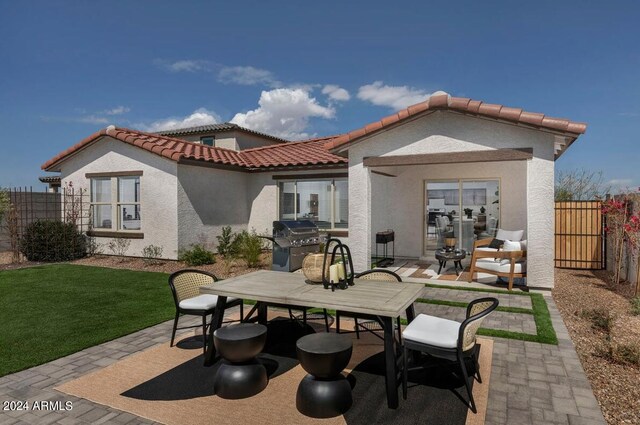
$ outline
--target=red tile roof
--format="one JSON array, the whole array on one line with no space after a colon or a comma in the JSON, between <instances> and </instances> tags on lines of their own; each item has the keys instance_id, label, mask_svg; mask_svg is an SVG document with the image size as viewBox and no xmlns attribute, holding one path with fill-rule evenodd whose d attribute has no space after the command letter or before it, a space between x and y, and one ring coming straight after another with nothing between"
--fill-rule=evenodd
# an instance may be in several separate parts
<instances>
[{"instance_id":1,"label":"red tile roof","mask_svg":"<svg viewBox=\"0 0 640 425\"><path fill-rule=\"evenodd\" d=\"M242 151L237 151L216 147L212 147L167 136L110 126L91 135L43 164L42 169L53 171L54 167L71 155L94 143L104 136L108 136L128 144L141 148L158 155L174 161L193 160L250 170L254 170L294 166L327 165L339 165L348 163L345 158L332 154L323 147L328 138L315 139L299 142L290 142Z\"/></svg>"},{"instance_id":2,"label":"red tile roof","mask_svg":"<svg viewBox=\"0 0 640 425\"><path fill-rule=\"evenodd\" d=\"M328 150L324 148L324 145L332 136L296 142L290 142L269 146L249 149L240 151L240 154L245 161L248 167L259 168L314 165L332 165L347 164L348 160L346 158L332 154Z\"/></svg>"},{"instance_id":3,"label":"red tile roof","mask_svg":"<svg viewBox=\"0 0 640 425\"><path fill-rule=\"evenodd\" d=\"M439 110L448 110L476 116L484 117L532 126L536 128L550 130L568 134L576 138L581 134L585 133L587 124L579 122L575 122L565 119L549 117L539 113L526 112L518 108L512 108L495 104L489 104L479 101L466 98L453 97L441 92L432 96L427 100L409 107L363 127L333 138L326 143L324 147L330 151L343 146L363 137L422 113Z\"/></svg>"}]
</instances>

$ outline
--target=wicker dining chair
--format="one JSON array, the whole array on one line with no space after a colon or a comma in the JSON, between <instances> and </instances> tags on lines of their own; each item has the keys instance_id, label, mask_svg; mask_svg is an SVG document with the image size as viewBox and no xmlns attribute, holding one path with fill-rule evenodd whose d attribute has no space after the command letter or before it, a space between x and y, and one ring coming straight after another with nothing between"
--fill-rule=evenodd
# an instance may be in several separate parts
<instances>
[{"instance_id":1,"label":"wicker dining chair","mask_svg":"<svg viewBox=\"0 0 640 425\"><path fill-rule=\"evenodd\" d=\"M377 316L343 311L336 311L336 333L351 333L355 332L358 339L360 338L360 329L370 332L382 340L384 337L377 332L383 331L382 323ZM354 278L361 279L394 282L402 282L401 277L394 272L384 269L373 269L357 274ZM340 326L340 317L349 317L354 319L355 327L354 331L341 331ZM397 325L399 341L401 337L400 316L397 319Z\"/></svg>"},{"instance_id":2,"label":"wicker dining chair","mask_svg":"<svg viewBox=\"0 0 640 425\"><path fill-rule=\"evenodd\" d=\"M475 414L477 410L473 396L465 359L471 359L473 374L481 384L482 380L478 365L479 347L476 343L476 334L484 318L498 307L499 302L496 298L489 297L472 300L467 307L465 319L462 323L420 313L402 332L403 341L402 346L402 362L403 366L402 379L403 398L407 399L408 363L408 350L429 354L431 356L455 362L459 364L469 398L469 406Z\"/></svg>"},{"instance_id":3,"label":"wicker dining chair","mask_svg":"<svg viewBox=\"0 0 640 425\"><path fill-rule=\"evenodd\" d=\"M199 325L177 328L180 315L193 315L202 317L202 324L204 349L206 352L207 328L207 322L206 317L214 313L217 304L218 296L211 294L200 294L199 287L218 281L218 278L214 275L204 271L192 269L186 269L175 272L169 276L169 283L173 296L176 308L176 313L174 321L170 346L173 346L177 329L186 329L200 327ZM243 315L243 300L235 298L229 297L226 302L225 309L230 307L239 306L240 310L240 321L242 321Z\"/></svg>"}]
</instances>

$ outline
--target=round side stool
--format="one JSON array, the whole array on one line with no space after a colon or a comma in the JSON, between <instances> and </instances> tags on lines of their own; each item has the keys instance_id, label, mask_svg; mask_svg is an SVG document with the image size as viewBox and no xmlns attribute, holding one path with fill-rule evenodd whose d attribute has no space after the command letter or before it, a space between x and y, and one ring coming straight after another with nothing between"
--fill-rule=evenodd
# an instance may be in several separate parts
<instances>
[{"instance_id":1,"label":"round side stool","mask_svg":"<svg viewBox=\"0 0 640 425\"><path fill-rule=\"evenodd\" d=\"M305 336L299 339L296 344L297 356L303 368L309 373L299 384L296 397L296 407L304 415L315 418L328 418L338 416L348 411L352 404L352 398L351 387L348 381L341 373L349 362L352 354L352 342L349 336L332 333L320 333Z\"/></svg>"},{"instance_id":2,"label":"round side stool","mask_svg":"<svg viewBox=\"0 0 640 425\"><path fill-rule=\"evenodd\" d=\"M217 396L227 399L240 399L250 397L261 392L267 386L268 380L266 368L255 358L264 348L267 335L267 327L261 324L241 323L219 328L214 333L214 344L217 351L223 359L214 379L214 389Z\"/></svg>"}]
</instances>

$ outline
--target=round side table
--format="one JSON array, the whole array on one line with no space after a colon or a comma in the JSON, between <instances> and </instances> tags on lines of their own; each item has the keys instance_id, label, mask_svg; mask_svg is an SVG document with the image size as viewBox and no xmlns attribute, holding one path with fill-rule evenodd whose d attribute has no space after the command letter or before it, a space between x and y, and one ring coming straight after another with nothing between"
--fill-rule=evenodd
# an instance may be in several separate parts
<instances>
[{"instance_id":1,"label":"round side table","mask_svg":"<svg viewBox=\"0 0 640 425\"><path fill-rule=\"evenodd\" d=\"M214 391L219 397L227 399L238 399L250 397L260 392L267 386L268 380L266 369L256 358L264 347L267 335L267 327L261 324L241 323L219 328L214 333L214 343L217 351L223 359L214 379Z\"/></svg>"},{"instance_id":2,"label":"round side table","mask_svg":"<svg viewBox=\"0 0 640 425\"><path fill-rule=\"evenodd\" d=\"M459 276L458 267L460 267L460 271L464 270L462 266L461 261L466 258L466 250L459 250L447 251L442 248L440 248L435 251L435 256L439 263L439 267L438 274L441 274L442 269L446 267L447 261L454 261L454 269L457 277Z\"/></svg>"},{"instance_id":3,"label":"round side table","mask_svg":"<svg viewBox=\"0 0 640 425\"><path fill-rule=\"evenodd\" d=\"M305 336L299 339L296 344L297 355L301 365L308 373L299 384L296 397L296 407L301 413L314 418L328 418L338 416L348 411L352 404L352 396L351 387L347 379L340 373L348 364L352 354L352 342L350 337L334 333L320 333Z\"/></svg>"}]
</instances>

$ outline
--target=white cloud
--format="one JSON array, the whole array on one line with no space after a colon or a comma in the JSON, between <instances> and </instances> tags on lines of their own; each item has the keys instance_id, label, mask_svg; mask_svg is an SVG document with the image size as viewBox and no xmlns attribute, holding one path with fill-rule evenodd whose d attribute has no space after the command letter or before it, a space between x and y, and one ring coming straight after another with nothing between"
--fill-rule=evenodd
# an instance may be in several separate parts
<instances>
[{"instance_id":1,"label":"white cloud","mask_svg":"<svg viewBox=\"0 0 640 425\"><path fill-rule=\"evenodd\" d=\"M215 113L204 108L199 108L187 117L173 117L155 121L149 124L140 123L135 126L146 131L153 132L205 125L214 124L220 122L220 117Z\"/></svg>"},{"instance_id":2,"label":"white cloud","mask_svg":"<svg viewBox=\"0 0 640 425\"><path fill-rule=\"evenodd\" d=\"M179 60L174 62L163 60L155 60L156 64L161 67L171 72L188 72L209 71L211 67L210 62L202 60Z\"/></svg>"},{"instance_id":3,"label":"white cloud","mask_svg":"<svg viewBox=\"0 0 640 425\"><path fill-rule=\"evenodd\" d=\"M278 87L281 83L276 80L272 72L250 66L235 66L231 67L223 67L218 74L218 81L222 82L226 84L233 83L243 85L257 85L261 84L273 87Z\"/></svg>"},{"instance_id":4,"label":"white cloud","mask_svg":"<svg viewBox=\"0 0 640 425\"><path fill-rule=\"evenodd\" d=\"M280 88L262 92L259 101L259 108L243 113L237 113L231 121L241 126L291 140L307 138L309 134L305 132L312 117L330 119L335 116L335 110L330 106L323 106L314 98L310 96L310 91L302 88Z\"/></svg>"},{"instance_id":5,"label":"white cloud","mask_svg":"<svg viewBox=\"0 0 640 425\"><path fill-rule=\"evenodd\" d=\"M124 114L132 110L128 107L122 106L118 106L113 108L103 111L104 114L109 115L119 115Z\"/></svg>"},{"instance_id":6,"label":"white cloud","mask_svg":"<svg viewBox=\"0 0 640 425\"><path fill-rule=\"evenodd\" d=\"M378 106L386 106L396 110L402 109L425 100L430 96L430 92L407 86L392 86L384 85L382 81L377 81L371 84L360 87L357 96L360 99L371 103Z\"/></svg>"},{"instance_id":7,"label":"white cloud","mask_svg":"<svg viewBox=\"0 0 640 425\"><path fill-rule=\"evenodd\" d=\"M342 88L337 85L328 84L322 89L322 93L328 96L331 100L336 101L348 101L351 97L349 93L346 89Z\"/></svg>"},{"instance_id":8,"label":"white cloud","mask_svg":"<svg viewBox=\"0 0 640 425\"><path fill-rule=\"evenodd\" d=\"M612 179L608 181L605 185L609 187L614 193L617 192L625 191L630 188L634 185L634 180L629 178L625 178L621 179Z\"/></svg>"},{"instance_id":9,"label":"white cloud","mask_svg":"<svg viewBox=\"0 0 640 425\"><path fill-rule=\"evenodd\" d=\"M93 124L106 124L110 121L107 118L91 114L93 115L89 115L72 119L70 120L73 121L82 123Z\"/></svg>"}]
</instances>

